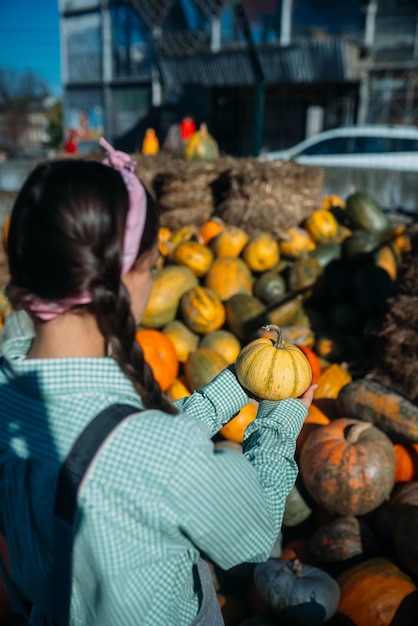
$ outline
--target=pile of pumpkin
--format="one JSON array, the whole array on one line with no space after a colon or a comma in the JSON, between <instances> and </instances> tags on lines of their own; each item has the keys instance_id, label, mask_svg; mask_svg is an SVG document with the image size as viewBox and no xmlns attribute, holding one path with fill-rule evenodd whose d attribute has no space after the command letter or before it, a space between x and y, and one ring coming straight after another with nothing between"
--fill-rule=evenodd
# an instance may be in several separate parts
<instances>
[{"instance_id":1,"label":"pile of pumpkin","mask_svg":"<svg viewBox=\"0 0 418 626\"><path fill-rule=\"evenodd\" d=\"M175 400L204 385L242 353L243 348L258 337L275 338L265 325L278 325L285 345L297 345L309 361L318 389L297 443L296 456L300 470L298 481L287 499L282 532L267 563L239 568L232 572L217 572L219 598L227 625L318 624L381 626L398 623L407 626L418 616L418 541L418 407L406 398L367 377L367 359L387 298L391 296L400 264L410 245L405 225L394 225L370 195L356 192L345 201L332 195L324 199L323 205L280 242L263 229L252 233L214 218L199 228L161 229L159 243L161 255L155 272L152 296L136 336L167 398ZM240 448L246 427L256 414L257 402L251 402L215 437L215 446Z\"/></svg>"},{"instance_id":2,"label":"pile of pumpkin","mask_svg":"<svg viewBox=\"0 0 418 626\"><path fill-rule=\"evenodd\" d=\"M136 336L162 390L172 401L188 395L214 378L223 369L238 360L253 340L262 338L276 343L278 325L282 340L303 356L303 360L292 354L299 368L308 360L317 388L295 450L300 471L297 482L287 498L282 530L268 562L256 565L247 564L228 572L213 569L226 626L260 626L270 624L332 624L336 626L408 626L416 623L418 588L418 407L406 398L367 377L367 357L402 260L410 245L406 226L393 224L369 194L356 192L345 200L331 195L304 222L288 231L286 240L278 240L264 229L252 233L213 217L200 227L160 228L159 239L160 257L156 267L150 300ZM252 401L215 437L214 446L240 449L246 426L256 417L257 403ZM271 390L257 379L257 370L252 369L251 386L259 385L257 395L267 397ZM258 355L245 354L246 367ZM0 308L7 315L7 301Z\"/></svg>"}]
</instances>

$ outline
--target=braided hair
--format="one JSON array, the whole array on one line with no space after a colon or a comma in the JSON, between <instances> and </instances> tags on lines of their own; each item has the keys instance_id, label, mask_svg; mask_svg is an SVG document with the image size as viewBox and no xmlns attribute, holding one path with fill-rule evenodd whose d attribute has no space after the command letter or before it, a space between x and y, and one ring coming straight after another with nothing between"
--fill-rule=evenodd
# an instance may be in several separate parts
<instances>
[{"instance_id":1,"label":"braided hair","mask_svg":"<svg viewBox=\"0 0 418 626\"><path fill-rule=\"evenodd\" d=\"M106 345L111 345L114 357L142 399L144 407L159 409L172 414L178 412L162 393L135 337L136 323L131 311L129 294L121 278L124 230L129 206L128 192L120 172L98 162L73 159L66 159L40 163L28 177L15 201L7 244L10 278L6 294L15 309L24 308L24 298L29 292L48 302L87 292L92 296L92 303L84 306L95 316ZM152 249L158 238L159 214L152 197L147 192L147 215L138 257Z\"/></svg>"}]
</instances>

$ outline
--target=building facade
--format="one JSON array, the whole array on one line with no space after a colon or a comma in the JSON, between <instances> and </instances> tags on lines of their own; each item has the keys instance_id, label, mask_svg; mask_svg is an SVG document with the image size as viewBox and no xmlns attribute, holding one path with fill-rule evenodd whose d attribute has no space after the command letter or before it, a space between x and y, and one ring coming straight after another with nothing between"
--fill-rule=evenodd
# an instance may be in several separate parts
<instances>
[{"instance_id":1,"label":"building facade","mask_svg":"<svg viewBox=\"0 0 418 626\"><path fill-rule=\"evenodd\" d=\"M139 148L146 126L154 126L162 143L170 126L186 115L192 115L198 123L205 120L225 152L239 156L261 151L281 149L323 129L354 123L399 123L418 124L418 8L416 0L346 0L342 3L331 0L243 0L239 3L226 0L60 0L63 92L65 129L76 129L81 138L91 138L104 133L119 146L132 151ZM254 129L259 130L259 144L255 144Z\"/></svg>"}]
</instances>

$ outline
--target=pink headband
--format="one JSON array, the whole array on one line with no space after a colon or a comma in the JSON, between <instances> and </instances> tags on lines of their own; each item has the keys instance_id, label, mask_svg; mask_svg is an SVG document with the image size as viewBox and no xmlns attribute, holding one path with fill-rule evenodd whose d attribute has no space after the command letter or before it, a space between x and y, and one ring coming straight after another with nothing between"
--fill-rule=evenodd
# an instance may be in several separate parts
<instances>
[{"instance_id":1,"label":"pink headband","mask_svg":"<svg viewBox=\"0 0 418 626\"><path fill-rule=\"evenodd\" d=\"M123 178L129 194L129 207L125 227L123 250L123 260L121 272L122 277L128 273L136 261L144 228L147 208L145 189L134 173L136 164L128 154L114 149L105 139L101 138L98 143L107 151L107 156L103 163L119 171ZM72 296L56 301L45 301L30 293L26 298L26 309L42 320L47 321L54 319L63 313L78 305L91 303L92 299L90 294L84 293L77 296Z\"/></svg>"}]
</instances>

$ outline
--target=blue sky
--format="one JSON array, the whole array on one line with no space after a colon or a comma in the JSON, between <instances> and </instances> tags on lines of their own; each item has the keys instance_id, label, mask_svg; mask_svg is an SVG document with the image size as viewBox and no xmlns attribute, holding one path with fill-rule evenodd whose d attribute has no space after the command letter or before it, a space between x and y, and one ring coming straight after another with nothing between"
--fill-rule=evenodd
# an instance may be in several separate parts
<instances>
[{"instance_id":1,"label":"blue sky","mask_svg":"<svg viewBox=\"0 0 418 626\"><path fill-rule=\"evenodd\" d=\"M47 83L51 92L55 95L59 95L61 90L60 81L60 57L58 0L0 0L0 67L19 71L24 70L32 70L41 76Z\"/></svg>"}]
</instances>

